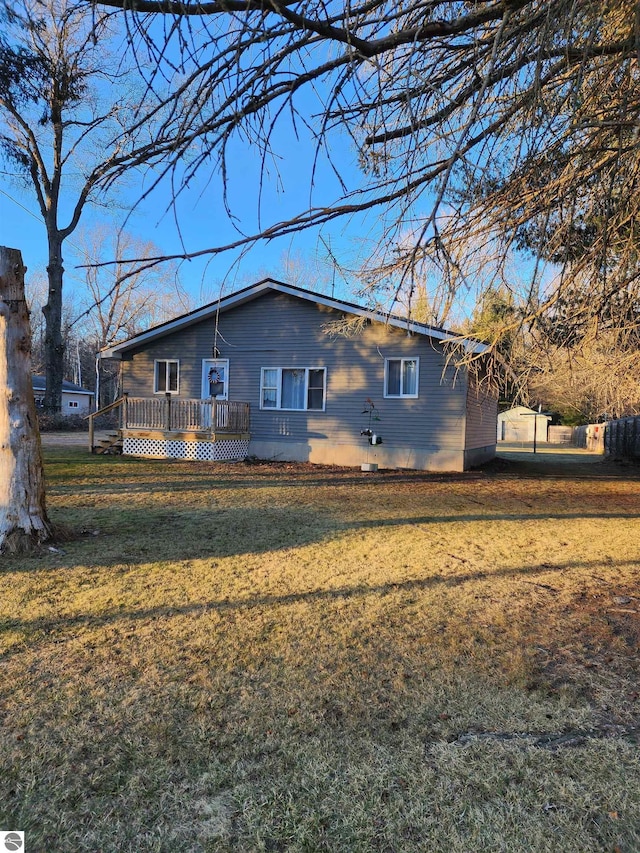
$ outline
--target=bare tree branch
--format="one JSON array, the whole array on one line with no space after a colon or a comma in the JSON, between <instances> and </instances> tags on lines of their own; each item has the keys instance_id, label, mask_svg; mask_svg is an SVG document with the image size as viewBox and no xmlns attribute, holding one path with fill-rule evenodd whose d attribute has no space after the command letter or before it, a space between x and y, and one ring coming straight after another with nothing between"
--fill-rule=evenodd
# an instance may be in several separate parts
<instances>
[{"instance_id":1,"label":"bare tree branch","mask_svg":"<svg viewBox=\"0 0 640 853\"><path fill-rule=\"evenodd\" d=\"M224 177L224 201L229 217L235 216L229 165L240 145L252 147L264 166L277 155L274 129L304 127L310 135L310 186L316 182L318 158L347 137L358 148L360 174L339 173L340 195L331 203L311 192L308 206L287 218L262 210L255 226L233 239L171 256L182 259L227 251L374 210L381 214L378 242L362 275L370 286L386 286L392 299L407 294L404 282L428 281L431 291L424 298L448 314L474 290L481 292L499 279L509 281L519 300L519 327L533 334L540 323L568 325L573 302L574 333L595 318L607 328L616 322L611 311L639 297L637 244L640 197L640 103L638 6L633 0L488 0L471 4L462 2L367 0L346 4L316 0L235 0L206 3L106 0L101 4L122 10L140 55L143 48L158 61L147 73L147 86L164 94L150 110L139 112L138 129L151 117L163 116L158 137L164 161L149 192L165 179L173 179L177 197L190 182L219 170ZM515 280L510 270L517 255L531 258L528 272ZM158 21L163 15L169 22L164 45L156 45Z\"/></svg>"}]
</instances>

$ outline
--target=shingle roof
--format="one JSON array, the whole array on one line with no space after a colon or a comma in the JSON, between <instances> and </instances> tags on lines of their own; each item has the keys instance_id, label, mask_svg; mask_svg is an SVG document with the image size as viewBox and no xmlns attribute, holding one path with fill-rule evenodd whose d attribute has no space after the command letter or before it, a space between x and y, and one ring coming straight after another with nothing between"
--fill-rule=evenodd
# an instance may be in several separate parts
<instances>
[{"instance_id":1,"label":"shingle roof","mask_svg":"<svg viewBox=\"0 0 640 853\"><path fill-rule=\"evenodd\" d=\"M63 392L75 393L80 394L92 395L95 393L66 380L63 380L62 388ZM46 389L46 380L44 376L34 374L32 377L32 386L34 391L39 391L44 392Z\"/></svg>"}]
</instances>

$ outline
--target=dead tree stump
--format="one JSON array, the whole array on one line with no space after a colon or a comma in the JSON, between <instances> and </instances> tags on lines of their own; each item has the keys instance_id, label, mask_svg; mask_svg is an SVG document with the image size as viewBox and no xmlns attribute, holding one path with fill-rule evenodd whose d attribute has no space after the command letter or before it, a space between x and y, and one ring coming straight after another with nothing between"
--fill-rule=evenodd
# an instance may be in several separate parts
<instances>
[{"instance_id":1,"label":"dead tree stump","mask_svg":"<svg viewBox=\"0 0 640 853\"><path fill-rule=\"evenodd\" d=\"M46 514L45 491L41 447L31 377L31 340L28 308L25 300L24 283L25 269L20 251L0 246L0 554L28 552L51 536L51 528Z\"/></svg>"}]
</instances>

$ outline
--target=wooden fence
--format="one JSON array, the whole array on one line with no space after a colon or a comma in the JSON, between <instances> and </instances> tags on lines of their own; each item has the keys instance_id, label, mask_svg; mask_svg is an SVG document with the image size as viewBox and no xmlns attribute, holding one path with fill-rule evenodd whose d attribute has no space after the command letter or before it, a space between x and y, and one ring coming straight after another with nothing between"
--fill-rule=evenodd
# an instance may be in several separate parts
<instances>
[{"instance_id":1,"label":"wooden fence","mask_svg":"<svg viewBox=\"0 0 640 853\"><path fill-rule=\"evenodd\" d=\"M628 458L640 458L640 416L634 416L611 421L606 424L605 441L605 448L607 453L613 456Z\"/></svg>"},{"instance_id":2,"label":"wooden fence","mask_svg":"<svg viewBox=\"0 0 640 853\"><path fill-rule=\"evenodd\" d=\"M605 442L606 424L592 424L574 427L572 431L572 444L576 447L583 448L595 453L606 453Z\"/></svg>"},{"instance_id":3,"label":"wooden fence","mask_svg":"<svg viewBox=\"0 0 640 853\"><path fill-rule=\"evenodd\" d=\"M573 442L573 428L569 426L557 425L549 425L547 432L547 441L551 444L562 444L571 445Z\"/></svg>"},{"instance_id":4,"label":"wooden fence","mask_svg":"<svg viewBox=\"0 0 640 853\"><path fill-rule=\"evenodd\" d=\"M640 458L640 416L634 416L610 421L605 424L593 424L573 428L573 445L593 451L605 453L613 456L627 458Z\"/></svg>"}]
</instances>

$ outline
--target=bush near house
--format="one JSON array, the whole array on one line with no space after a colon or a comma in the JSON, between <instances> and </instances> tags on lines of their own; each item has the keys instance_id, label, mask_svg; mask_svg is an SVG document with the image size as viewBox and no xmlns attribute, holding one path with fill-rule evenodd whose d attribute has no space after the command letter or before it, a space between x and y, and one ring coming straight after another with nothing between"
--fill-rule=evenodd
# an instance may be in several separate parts
<instances>
[{"instance_id":1,"label":"bush near house","mask_svg":"<svg viewBox=\"0 0 640 853\"><path fill-rule=\"evenodd\" d=\"M39 411L37 414L38 418L39 428L41 432L60 432L87 431L88 427L86 417L78 415L67 415L60 413L52 414L48 414Z\"/></svg>"}]
</instances>

